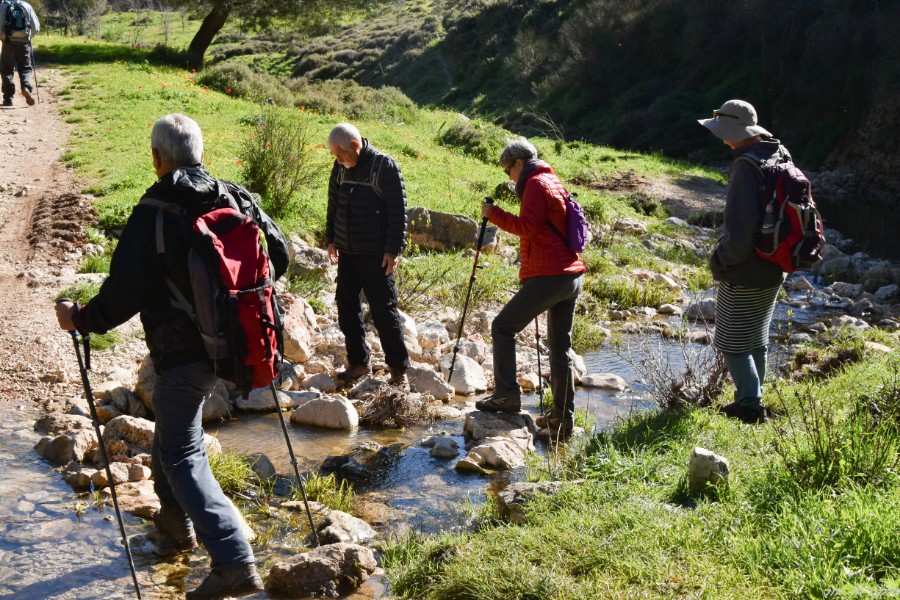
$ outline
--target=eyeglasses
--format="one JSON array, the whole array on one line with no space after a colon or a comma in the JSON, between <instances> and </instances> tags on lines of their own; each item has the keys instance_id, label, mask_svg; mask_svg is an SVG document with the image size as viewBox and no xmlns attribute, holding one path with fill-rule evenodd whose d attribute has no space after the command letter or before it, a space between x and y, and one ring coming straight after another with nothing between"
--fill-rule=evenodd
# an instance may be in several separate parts
<instances>
[{"instance_id":1,"label":"eyeglasses","mask_svg":"<svg viewBox=\"0 0 900 600\"><path fill-rule=\"evenodd\" d=\"M514 162L513 165L508 166L503 168L503 169L507 176L509 176L511 171L514 166Z\"/></svg>"},{"instance_id":2,"label":"eyeglasses","mask_svg":"<svg viewBox=\"0 0 900 600\"><path fill-rule=\"evenodd\" d=\"M733 115L728 114L719 112L718 110L714 110L713 112L714 118L722 117L726 117L736 119L740 119L740 117Z\"/></svg>"}]
</instances>

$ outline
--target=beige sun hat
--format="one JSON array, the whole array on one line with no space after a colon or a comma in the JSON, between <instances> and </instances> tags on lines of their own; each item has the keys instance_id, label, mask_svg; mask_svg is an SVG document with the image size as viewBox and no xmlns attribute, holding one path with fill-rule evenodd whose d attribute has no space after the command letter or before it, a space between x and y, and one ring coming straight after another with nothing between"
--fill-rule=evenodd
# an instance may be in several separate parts
<instances>
[{"instance_id":1,"label":"beige sun hat","mask_svg":"<svg viewBox=\"0 0 900 600\"><path fill-rule=\"evenodd\" d=\"M698 122L724 141L736 142L759 135L772 137L771 133L757 124L757 113L753 106L746 101L734 99L726 102L718 109L713 111L713 119L700 119Z\"/></svg>"}]
</instances>

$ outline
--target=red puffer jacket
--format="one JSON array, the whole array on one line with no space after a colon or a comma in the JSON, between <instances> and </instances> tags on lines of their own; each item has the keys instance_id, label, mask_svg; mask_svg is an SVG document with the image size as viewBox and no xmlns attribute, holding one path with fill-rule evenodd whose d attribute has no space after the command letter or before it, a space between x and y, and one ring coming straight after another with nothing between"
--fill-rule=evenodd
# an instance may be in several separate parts
<instances>
[{"instance_id":1,"label":"red puffer jacket","mask_svg":"<svg viewBox=\"0 0 900 600\"><path fill-rule=\"evenodd\" d=\"M565 202L566 190L550 166L540 162L536 167L525 175L527 179L521 197L520 211L518 217L495 206L488 220L502 230L520 237L520 249L521 265L518 277L523 281L531 277L580 273L586 271L585 266L576 253L571 252L560 236L547 225L548 219L561 232L567 231Z\"/></svg>"}]
</instances>

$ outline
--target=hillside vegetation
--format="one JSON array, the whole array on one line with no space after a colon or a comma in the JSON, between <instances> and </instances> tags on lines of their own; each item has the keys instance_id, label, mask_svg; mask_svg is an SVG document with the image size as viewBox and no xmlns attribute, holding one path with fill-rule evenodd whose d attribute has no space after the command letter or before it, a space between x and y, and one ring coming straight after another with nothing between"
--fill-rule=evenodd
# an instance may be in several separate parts
<instances>
[{"instance_id":1,"label":"hillside vegetation","mask_svg":"<svg viewBox=\"0 0 900 600\"><path fill-rule=\"evenodd\" d=\"M525 511L522 525L509 525L489 506L474 515L472 529L391 541L381 555L394 597L464 600L705 597L709 598L888 597L900 590L900 427L900 386L896 335L870 329L866 334L832 334L821 347L810 348L795 374L767 387L767 402L777 411L775 420L759 426L746 426L703 407L633 415L612 429L530 465L529 478L570 482L561 495L537 499ZM111 251L117 231L137 199L154 178L149 163L149 126L162 114L181 111L196 118L205 132L206 164L214 175L246 182L252 148L271 110L308 135L298 156L319 175L306 180L283 207L262 199L287 231L320 245L322 241L327 170L332 161L324 142L333 123L352 117L376 145L399 158L412 204L476 217L485 193L513 206L516 200L499 185L505 179L494 158L510 132L484 119L466 119L451 111L421 109L396 89L371 90L354 83L279 80L227 62L200 73L166 66L169 55L116 44L50 36L37 39L39 56L62 70L69 84L57 91L72 134L65 160L96 198L100 227L91 237ZM711 283L701 254L688 249L694 233L664 222L665 210L651 194L616 188L621 181L697 178L722 182L720 173L670 159L546 136L532 139L570 188L578 192L600 237L583 256L590 270L575 327L581 351L596 347L607 308L661 304L676 292L636 280L635 268L671 273L697 291ZM401 262L399 284L404 309L461 305L472 260L461 253L434 253L412 247ZM694 446L703 446L729 458L733 470L729 485L689 494L683 468ZM515 284L515 268L499 257L486 257L474 296L484 306L497 306ZM640 218L656 235L651 248L611 229L619 217ZM321 307L325 301L315 281L291 281L290 285Z\"/></svg>"},{"instance_id":2,"label":"hillside vegetation","mask_svg":"<svg viewBox=\"0 0 900 600\"><path fill-rule=\"evenodd\" d=\"M163 113L182 112L196 118L205 133L205 164L213 175L238 181L263 195L263 206L288 231L320 247L324 244L327 177L333 160L325 143L332 125L350 118L376 146L398 158L405 178L409 205L479 218L482 197L493 194L501 205L515 204L517 199L503 184L505 177L496 160L512 133L477 119L470 120L451 112L418 108L398 90L366 88L352 82L295 82L284 85L268 75L258 75L245 66L226 64L197 73L156 63L160 54L122 45L50 36L37 39L38 51L47 61L64 66L71 82L58 93L66 100L62 112L74 128L65 160L86 183L85 191L97 197L98 239L107 249L107 257L90 257L81 268L88 272L106 270L116 237L136 201L154 179L149 163L148 129ZM586 284L587 292L576 316L575 339L578 351L594 349L601 341L603 314L608 307L657 306L674 300L678 294L660 282L643 282L633 275L635 269L667 273L696 292L711 285L703 251L692 250L691 232L666 224L661 200L641 189L641 182L702 180L723 182L718 172L658 156L627 152L589 144L536 137L532 140L585 207L597 236L582 258L597 277ZM435 253L411 246L399 268L400 307L413 313L434 306L462 307L472 260L462 253ZM258 166L253 160L272 151L267 142L260 150L264 124L274 110L289 131L302 130L302 143L282 161L303 164L307 175L286 199L277 200L268 190L257 186ZM474 306L488 307L507 300L516 283L516 267L500 256L482 258L483 269L473 292ZM628 235L612 230L617 219L640 218L660 240L649 246L634 243ZM315 302L327 291L322 279L291 281L290 288Z\"/></svg>"}]
</instances>

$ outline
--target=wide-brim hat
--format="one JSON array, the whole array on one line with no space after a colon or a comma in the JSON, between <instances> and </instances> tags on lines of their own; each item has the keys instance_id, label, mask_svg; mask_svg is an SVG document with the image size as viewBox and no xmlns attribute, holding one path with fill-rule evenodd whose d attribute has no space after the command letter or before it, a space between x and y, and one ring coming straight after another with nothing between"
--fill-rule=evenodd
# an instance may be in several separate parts
<instances>
[{"instance_id":1,"label":"wide-brim hat","mask_svg":"<svg viewBox=\"0 0 900 600\"><path fill-rule=\"evenodd\" d=\"M771 133L757 124L757 114L754 108L750 103L740 100L729 100L718 109L713 111L713 119L699 119L698 122L724 141L736 142L759 135L772 137Z\"/></svg>"}]
</instances>

